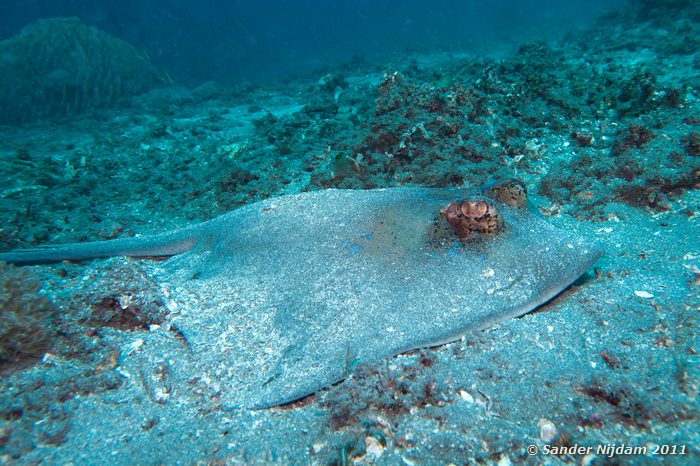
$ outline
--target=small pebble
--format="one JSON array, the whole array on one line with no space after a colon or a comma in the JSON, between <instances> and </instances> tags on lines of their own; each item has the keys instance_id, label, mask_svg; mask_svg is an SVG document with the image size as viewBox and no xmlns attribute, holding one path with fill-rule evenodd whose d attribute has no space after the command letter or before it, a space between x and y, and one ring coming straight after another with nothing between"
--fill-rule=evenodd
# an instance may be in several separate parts
<instances>
[{"instance_id":1,"label":"small pebble","mask_svg":"<svg viewBox=\"0 0 700 466\"><path fill-rule=\"evenodd\" d=\"M554 423L550 420L541 417L537 424L540 430L539 435L542 441L548 444L550 443L558 437L558 431Z\"/></svg>"},{"instance_id":2,"label":"small pebble","mask_svg":"<svg viewBox=\"0 0 700 466\"><path fill-rule=\"evenodd\" d=\"M382 455L385 448L381 444L375 437L369 436L365 438L365 445L366 455L372 457L376 460L378 458Z\"/></svg>"},{"instance_id":3,"label":"small pebble","mask_svg":"<svg viewBox=\"0 0 700 466\"><path fill-rule=\"evenodd\" d=\"M131 304L132 300L132 296L127 294L120 296L118 300L120 308L125 311Z\"/></svg>"},{"instance_id":4,"label":"small pebble","mask_svg":"<svg viewBox=\"0 0 700 466\"><path fill-rule=\"evenodd\" d=\"M128 345L129 350L127 354L132 354L139 351L144 344L144 340L140 338L138 338Z\"/></svg>"},{"instance_id":5,"label":"small pebble","mask_svg":"<svg viewBox=\"0 0 700 466\"><path fill-rule=\"evenodd\" d=\"M462 399L470 403L474 403L474 399L473 396L464 390L459 390L459 394Z\"/></svg>"}]
</instances>

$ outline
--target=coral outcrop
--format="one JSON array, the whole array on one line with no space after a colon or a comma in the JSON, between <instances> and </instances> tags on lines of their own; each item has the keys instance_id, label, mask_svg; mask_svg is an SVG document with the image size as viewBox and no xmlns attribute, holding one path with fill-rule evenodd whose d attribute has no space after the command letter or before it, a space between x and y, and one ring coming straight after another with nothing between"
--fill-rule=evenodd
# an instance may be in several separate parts
<instances>
[{"instance_id":1,"label":"coral outcrop","mask_svg":"<svg viewBox=\"0 0 700 466\"><path fill-rule=\"evenodd\" d=\"M44 118L69 114L92 108L113 106L122 98L142 93L155 87L164 80L164 76L148 60L143 54L126 42L85 24L76 18L43 19L27 27L18 35L0 43L0 124L19 124Z\"/></svg>"}]
</instances>

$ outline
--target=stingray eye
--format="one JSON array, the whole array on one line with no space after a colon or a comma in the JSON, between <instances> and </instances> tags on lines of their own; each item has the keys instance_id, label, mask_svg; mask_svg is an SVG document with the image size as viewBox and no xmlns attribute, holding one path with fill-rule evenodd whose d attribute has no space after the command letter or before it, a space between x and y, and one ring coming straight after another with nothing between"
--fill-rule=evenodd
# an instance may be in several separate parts
<instances>
[{"instance_id":1,"label":"stingray eye","mask_svg":"<svg viewBox=\"0 0 700 466\"><path fill-rule=\"evenodd\" d=\"M460 212L459 203L455 202L452 202L440 210L440 215L444 217L446 221L452 225L459 223L461 217Z\"/></svg>"},{"instance_id":2,"label":"stingray eye","mask_svg":"<svg viewBox=\"0 0 700 466\"><path fill-rule=\"evenodd\" d=\"M515 208L524 208L527 203L527 190L525 184L520 180L513 178L497 184L487 189L485 193L495 200Z\"/></svg>"},{"instance_id":3,"label":"stingray eye","mask_svg":"<svg viewBox=\"0 0 700 466\"><path fill-rule=\"evenodd\" d=\"M495 205L482 199L476 199L474 200L466 200L458 202L453 202L444 207L440 212L450 226L454 234L461 240L472 240L488 238L496 235L504 229L505 224L500 213Z\"/></svg>"},{"instance_id":4,"label":"stingray eye","mask_svg":"<svg viewBox=\"0 0 700 466\"><path fill-rule=\"evenodd\" d=\"M461 205L460 210L462 214L466 217L477 218L481 217L487 213L489 207L487 203L483 201L464 201Z\"/></svg>"}]
</instances>

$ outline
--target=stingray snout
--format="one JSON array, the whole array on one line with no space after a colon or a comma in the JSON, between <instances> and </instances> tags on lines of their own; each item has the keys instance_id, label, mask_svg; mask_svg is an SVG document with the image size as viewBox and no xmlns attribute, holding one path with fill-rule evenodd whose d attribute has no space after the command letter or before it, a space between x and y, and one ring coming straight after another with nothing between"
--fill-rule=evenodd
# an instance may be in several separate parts
<instances>
[{"instance_id":1,"label":"stingray snout","mask_svg":"<svg viewBox=\"0 0 700 466\"><path fill-rule=\"evenodd\" d=\"M468 199L464 200L452 202L440 210L440 215L442 215L460 240L487 238L495 236L503 230L505 226L503 219L499 211L495 205L483 199Z\"/></svg>"}]
</instances>

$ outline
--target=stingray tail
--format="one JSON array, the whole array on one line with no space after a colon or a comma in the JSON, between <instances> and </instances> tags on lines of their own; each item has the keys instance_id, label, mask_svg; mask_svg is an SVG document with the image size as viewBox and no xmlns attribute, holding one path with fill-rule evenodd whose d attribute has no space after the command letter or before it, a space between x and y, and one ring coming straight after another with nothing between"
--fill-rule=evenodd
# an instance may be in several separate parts
<instances>
[{"instance_id":1,"label":"stingray tail","mask_svg":"<svg viewBox=\"0 0 700 466\"><path fill-rule=\"evenodd\" d=\"M88 259L120 256L141 257L173 256L188 251L197 241L196 231L191 228L187 228L176 232L142 237L124 238L112 240L80 243L47 245L34 248L13 251L5 253L0 253L0 261L20 265L30 265L52 263L67 260L79 261Z\"/></svg>"}]
</instances>

